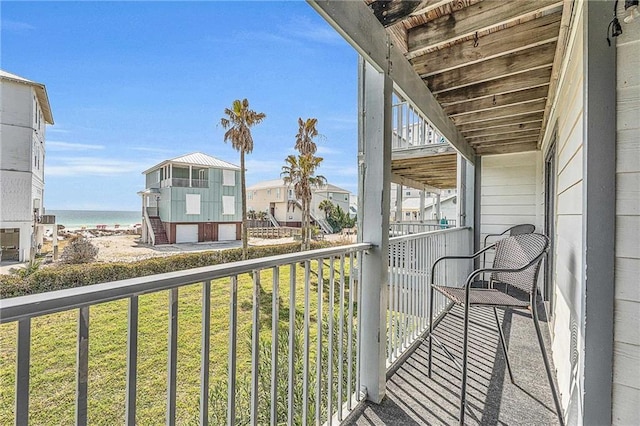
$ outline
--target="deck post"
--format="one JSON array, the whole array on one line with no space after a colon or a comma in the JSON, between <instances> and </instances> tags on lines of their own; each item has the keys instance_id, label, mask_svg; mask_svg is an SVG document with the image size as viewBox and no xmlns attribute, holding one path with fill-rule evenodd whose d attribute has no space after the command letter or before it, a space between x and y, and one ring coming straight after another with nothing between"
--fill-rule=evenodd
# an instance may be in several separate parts
<instances>
[{"instance_id":1,"label":"deck post","mask_svg":"<svg viewBox=\"0 0 640 426\"><path fill-rule=\"evenodd\" d=\"M380 403L385 394L386 380L386 319L388 271L390 197L392 114L392 101L393 85L387 70L379 71L361 57L359 61L359 152L358 156L359 168L359 240L372 243L373 247L363 256L362 269L361 329L360 364L361 385L366 388L367 398L375 403Z\"/></svg>"}]
</instances>

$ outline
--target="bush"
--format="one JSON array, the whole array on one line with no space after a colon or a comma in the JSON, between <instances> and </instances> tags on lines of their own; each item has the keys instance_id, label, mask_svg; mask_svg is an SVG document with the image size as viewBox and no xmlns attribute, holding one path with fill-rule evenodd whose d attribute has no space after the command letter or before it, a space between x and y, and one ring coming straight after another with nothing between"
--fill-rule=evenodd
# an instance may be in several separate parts
<instances>
[{"instance_id":1,"label":"bush","mask_svg":"<svg viewBox=\"0 0 640 426\"><path fill-rule=\"evenodd\" d=\"M133 262L120 262L79 264L63 264L40 269L23 278L16 276L0 276L0 298L4 298L83 286L188 269L238 261L242 260L242 248L219 251L212 251L182 254L154 258ZM300 244L284 244L271 246L249 247L249 259L299 252ZM331 243L321 242L313 242L311 248L315 249L329 247Z\"/></svg>"},{"instance_id":2,"label":"bush","mask_svg":"<svg viewBox=\"0 0 640 426\"><path fill-rule=\"evenodd\" d=\"M94 261L98 253L98 248L93 245L89 240L83 237L72 239L70 243L65 248L61 256L61 262L68 264L82 264Z\"/></svg>"}]
</instances>

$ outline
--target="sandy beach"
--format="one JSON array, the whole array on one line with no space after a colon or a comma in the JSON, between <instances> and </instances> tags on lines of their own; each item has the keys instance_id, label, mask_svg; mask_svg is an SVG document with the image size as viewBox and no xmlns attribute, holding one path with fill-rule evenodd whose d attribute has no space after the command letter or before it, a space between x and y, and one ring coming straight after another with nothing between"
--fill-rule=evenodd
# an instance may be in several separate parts
<instances>
[{"instance_id":1,"label":"sandy beach","mask_svg":"<svg viewBox=\"0 0 640 426\"><path fill-rule=\"evenodd\" d=\"M206 251L213 250L221 250L241 247L241 241L208 242L196 243L187 243L153 246L146 244L140 242L140 236L135 234L111 235L95 236L87 235L92 243L99 249L96 261L102 262L126 261L127 262L141 260L154 257L159 257L188 252ZM287 238L271 239L249 238L249 246L255 246L274 245L291 243L295 242L291 236ZM342 241L346 238L350 238L350 241L355 241L355 236L327 235L325 239L331 241Z\"/></svg>"}]
</instances>

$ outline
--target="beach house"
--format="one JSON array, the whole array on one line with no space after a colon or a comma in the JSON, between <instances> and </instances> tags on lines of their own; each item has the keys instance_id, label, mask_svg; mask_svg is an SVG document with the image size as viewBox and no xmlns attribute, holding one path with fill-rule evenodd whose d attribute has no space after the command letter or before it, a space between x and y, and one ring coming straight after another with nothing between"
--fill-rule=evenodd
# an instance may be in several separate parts
<instances>
[{"instance_id":1,"label":"beach house","mask_svg":"<svg viewBox=\"0 0 640 426\"><path fill-rule=\"evenodd\" d=\"M301 227L301 202L296 198L293 186L285 183L283 179L276 179L257 183L247 188L247 202L248 210L253 210L257 212L266 212L269 219L274 226L280 226ZM347 214L350 210L350 192L335 185L327 184L313 189L310 207L311 219L327 233L331 233L332 229L325 220L325 213L319 207L323 200L328 200L335 206L340 208Z\"/></svg>"},{"instance_id":2,"label":"beach house","mask_svg":"<svg viewBox=\"0 0 640 426\"><path fill-rule=\"evenodd\" d=\"M46 216L43 205L45 184L45 133L47 124L52 125L54 122L45 85L2 70L0 70L0 118L1 122L0 165L0 247L2 260L27 261L33 257L42 241L44 227L48 224L55 227L55 219L51 216Z\"/></svg>"},{"instance_id":3,"label":"beach house","mask_svg":"<svg viewBox=\"0 0 640 426\"><path fill-rule=\"evenodd\" d=\"M240 240L242 219L241 201L240 170L237 166L200 152L196 152L163 161L144 171L146 185L144 190L138 193L142 198L142 241L153 245L192 242Z\"/></svg>"}]
</instances>

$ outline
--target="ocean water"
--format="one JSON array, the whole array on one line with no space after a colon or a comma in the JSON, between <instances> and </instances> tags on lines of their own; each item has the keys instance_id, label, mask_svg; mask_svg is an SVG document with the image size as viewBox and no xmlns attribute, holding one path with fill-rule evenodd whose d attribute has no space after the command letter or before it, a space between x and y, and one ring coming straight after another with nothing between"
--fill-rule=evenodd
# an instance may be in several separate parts
<instances>
[{"instance_id":1,"label":"ocean water","mask_svg":"<svg viewBox=\"0 0 640 426\"><path fill-rule=\"evenodd\" d=\"M142 215L140 211L108 211L86 210L51 210L47 209L46 214L55 215L57 224L66 226L64 228L80 228L85 227L90 228L94 228L98 225L106 225L111 228L117 225L124 229L136 224L142 223Z\"/></svg>"}]
</instances>

